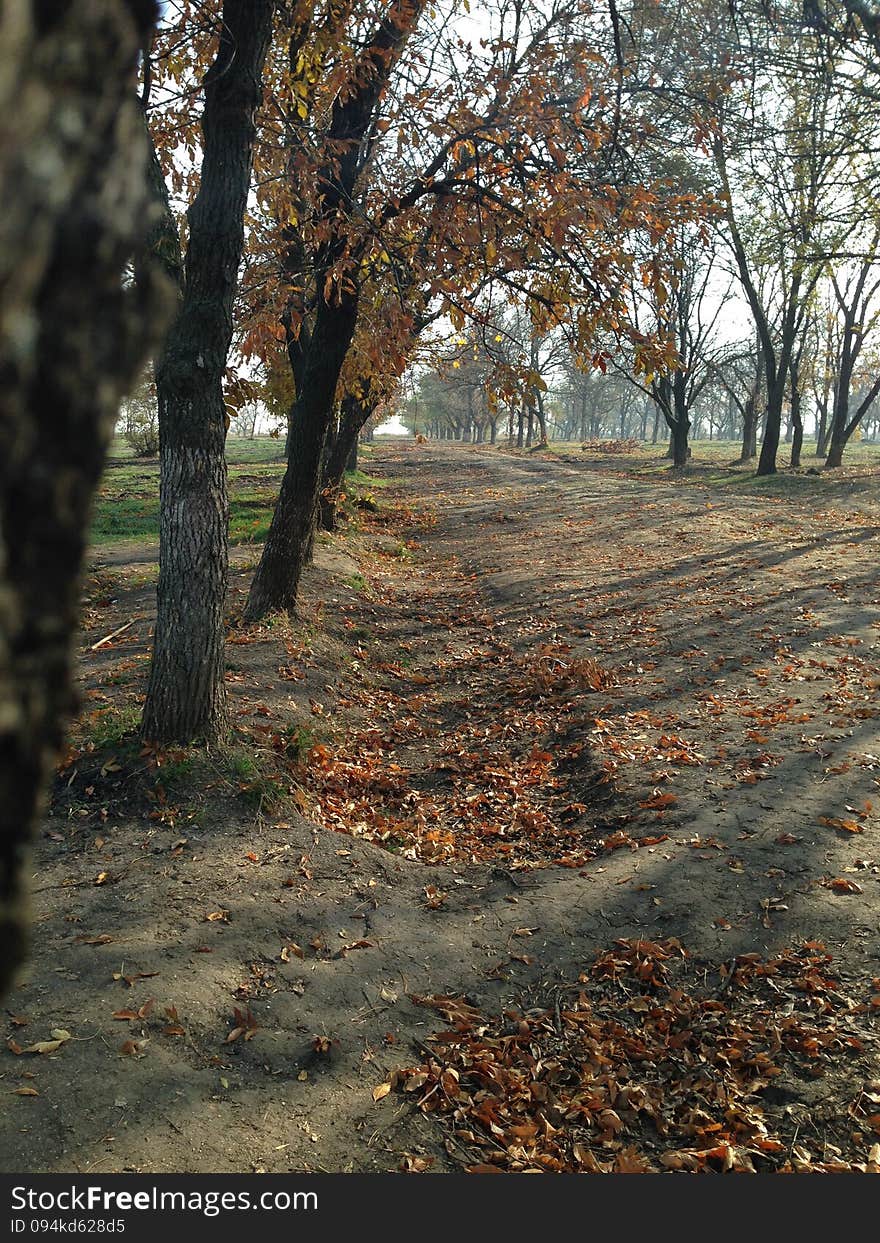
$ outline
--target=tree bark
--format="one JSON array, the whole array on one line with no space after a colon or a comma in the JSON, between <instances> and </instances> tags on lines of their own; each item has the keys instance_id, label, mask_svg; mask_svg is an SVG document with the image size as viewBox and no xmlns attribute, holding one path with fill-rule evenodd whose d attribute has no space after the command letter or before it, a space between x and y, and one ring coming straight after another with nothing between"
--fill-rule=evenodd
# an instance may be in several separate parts
<instances>
[{"instance_id":1,"label":"tree bark","mask_svg":"<svg viewBox=\"0 0 880 1243\"><path fill-rule=\"evenodd\" d=\"M144 738L164 742L218 739L228 730L225 684L225 610L228 574L228 498L225 453L226 417L222 386L233 329L233 305L244 241L244 217L250 181L263 67L272 31L275 0L224 0L219 43L214 63L205 78L204 145L200 190L188 213L190 228L181 306L156 370L160 433L160 560L153 656L141 730Z\"/></svg>"},{"instance_id":2,"label":"tree bark","mask_svg":"<svg viewBox=\"0 0 880 1243\"><path fill-rule=\"evenodd\" d=\"M351 258L346 218L360 177L362 153L379 102L401 52L428 0L394 0L360 53L350 86L334 100L327 137L328 162L318 174L322 189L321 216L328 234L310 257L317 302L313 326L305 353L289 439L288 462L260 563L255 573L244 614L245 621L257 621L271 611L295 609L300 579L314 535L325 446L333 411L338 381L357 323L359 294L357 270ZM338 276L345 266L345 280Z\"/></svg>"},{"instance_id":3,"label":"tree bark","mask_svg":"<svg viewBox=\"0 0 880 1243\"><path fill-rule=\"evenodd\" d=\"M801 401L799 368L800 354L797 359L793 359L790 365L790 414L792 433L792 443L790 463L792 468L799 468L801 464L801 458L804 434L804 428L801 410Z\"/></svg>"},{"instance_id":4,"label":"tree bark","mask_svg":"<svg viewBox=\"0 0 880 1243\"><path fill-rule=\"evenodd\" d=\"M357 315L357 295L347 294L336 304L321 302L305 367L303 386L296 402L296 414L291 424L288 462L261 559L252 583L244 615L245 621L255 621L273 611L294 609L303 568L306 563L316 521L324 452L338 379L355 330Z\"/></svg>"},{"instance_id":5,"label":"tree bark","mask_svg":"<svg viewBox=\"0 0 880 1243\"><path fill-rule=\"evenodd\" d=\"M320 525L323 530L332 531L336 528L336 513L340 488L346 470L356 469L358 439L361 429L369 418L372 411L370 406L349 395L342 403L342 412L339 429L335 441L326 461L321 482L320 501ZM355 467L348 465L354 453Z\"/></svg>"},{"instance_id":6,"label":"tree bark","mask_svg":"<svg viewBox=\"0 0 880 1243\"><path fill-rule=\"evenodd\" d=\"M143 127L135 95L136 56L157 13L149 0L60 0L52 5L24 0L5 0L0 9L0 192L4 206L0 222L0 677L0 992L6 992L26 951L26 850L43 805L44 787L76 698L71 684L72 638L77 624L79 580L92 501L122 396L131 386L171 307L163 280L138 266L133 286L126 287L124 272L145 242L150 223Z\"/></svg>"}]
</instances>

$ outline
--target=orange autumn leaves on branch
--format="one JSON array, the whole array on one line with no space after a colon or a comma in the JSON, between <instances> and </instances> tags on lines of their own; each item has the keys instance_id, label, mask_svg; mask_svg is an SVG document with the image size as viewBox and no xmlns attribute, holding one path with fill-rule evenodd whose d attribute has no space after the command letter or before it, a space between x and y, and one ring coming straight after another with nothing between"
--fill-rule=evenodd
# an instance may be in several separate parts
<instances>
[{"instance_id":1,"label":"orange autumn leaves on branch","mask_svg":"<svg viewBox=\"0 0 880 1243\"><path fill-rule=\"evenodd\" d=\"M672 224L706 209L695 196L632 177L632 155L649 137L640 113L623 111L601 17L580 0L565 0L471 15L467 3L410 6L300 2L278 4L275 36L267 64L249 213L245 267L235 316L238 357L259 361L277 393L279 367L286 355L295 391L318 302L357 290L356 366L348 362L337 398L371 384L387 395L407 366L426 318L447 317L460 332L468 320L483 325L504 301L526 304L537 333L563 327L583 367L605 365L599 338L628 335L645 370L661 370L672 362L668 342L640 333L630 320L626 292L634 271L637 237L647 237L659 257L642 278L663 287L676 279L662 264L663 240ZM157 37L149 59L150 126L177 207L190 203L198 183L198 95L216 29L216 2L178 4ZM350 104L358 81L385 74L357 148L333 129L333 111ZM370 61L369 32L396 10L407 29L393 74L379 52ZM351 191L328 211L328 190L345 160L358 163ZM522 379L497 369L498 391L511 396ZM315 259L332 234L341 240L328 267Z\"/></svg>"},{"instance_id":2,"label":"orange autumn leaves on branch","mask_svg":"<svg viewBox=\"0 0 880 1243\"><path fill-rule=\"evenodd\" d=\"M331 33L324 25L291 23L276 46L256 169L256 206L252 212L248 267L243 284L239 337L242 353L268 361L286 344L293 357L308 345L316 304L358 289L359 366L383 382L406 367L424 314L446 315L459 331L469 319L485 323L489 300L526 302L538 332L564 324L586 366L592 362L598 333L633 333L624 296L638 234L646 231L658 246L671 222L701 209L695 197L627 180L622 150L642 141L640 118L620 120L608 92L614 77L584 5L575 2L534 10L531 30L499 28L487 34L459 5L420 19L376 108L357 155L361 165L351 198L326 211L326 188L346 154L345 144L328 136L333 102L345 99L358 65L346 36L365 14L336 12ZM315 256L334 231L344 239L330 268L318 275ZM635 334L647 366L662 366L663 345ZM672 280L657 262L648 279Z\"/></svg>"},{"instance_id":3,"label":"orange autumn leaves on branch","mask_svg":"<svg viewBox=\"0 0 880 1243\"><path fill-rule=\"evenodd\" d=\"M340 3L275 5L273 37L265 62L245 226L245 257L227 376L227 400L235 404L242 360L259 360L276 400L289 390L287 469L244 613L247 622L295 606L302 569L310 555L324 464L337 436L338 403L349 397L347 437L392 395L426 325L438 316L459 331L468 323L485 329L510 303L524 308L534 334L565 333L580 367L605 366L609 338L628 338L640 367L655 370L670 366L668 342L639 332L629 317L627 295L635 269L662 288L676 279L662 264L663 240L672 224L701 211L697 195L670 190L670 182L633 175L633 154L649 136L638 111L626 111L600 18L581 0L503 6L477 17L455 0L433 8L423 0ZM181 6L148 60L144 96L155 101L153 120L172 192L186 202L197 185L198 150L190 115L205 60L214 54L219 28L217 6ZM535 400L537 373L531 359L498 367L488 383L510 399L522 390ZM656 258L647 271L637 262L638 240L647 236ZM280 383L286 358L289 383Z\"/></svg>"}]
</instances>

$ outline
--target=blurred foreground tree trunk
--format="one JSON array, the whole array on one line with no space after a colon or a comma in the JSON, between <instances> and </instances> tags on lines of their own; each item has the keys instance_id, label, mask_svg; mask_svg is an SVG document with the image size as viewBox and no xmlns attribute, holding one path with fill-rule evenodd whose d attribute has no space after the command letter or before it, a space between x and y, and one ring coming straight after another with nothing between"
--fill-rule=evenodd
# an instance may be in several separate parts
<instances>
[{"instance_id":1,"label":"blurred foreground tree trunk","mask_svg":"<svg viewBox=\"0 0 880 1243\"><path fill-rule=\"evenodd\" d=\"M122 396L131 388L169 307L165 283L136 264L134 281L126 275L140 251L150 222L146 182L147 150L135 91L137 58L157 14L154 0L0 0L0 422L0 993L7 990L24 956L27 924L25 875L27 847L43 806L44 790L74 704L71 671L81 569L91 506Z\"/></svg>"}]
</instances>

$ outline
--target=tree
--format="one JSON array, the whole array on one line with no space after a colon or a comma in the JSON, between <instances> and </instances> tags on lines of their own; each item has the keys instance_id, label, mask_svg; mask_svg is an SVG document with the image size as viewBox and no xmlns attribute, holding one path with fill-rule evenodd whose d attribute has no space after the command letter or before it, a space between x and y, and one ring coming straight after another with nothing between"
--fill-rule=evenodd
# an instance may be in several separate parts
<instances>
[{"instance_id":1,"label":"tree","mask_svg":"<svg viewBox=\"0 0 880 1243\"><path fill-rule=\"evenodd\" d=\"M880 377L871 376L857 402L855 410L851 412L851 394L863 348L880 321L880 308L877 304L877 296L880 291L880 267L878 263L878 248L880 244L880 231L875 231L866 252L853 263L831 273L831 283L839 313L839 339L836 379L826 467L840 467L845 447L880 391Z\"/></svg>"},{"instance_id":2,"label":"tree","mask_svg":"<svg viewBox=\"0 0 880 1243\"><path fill-rule=\"evenodd\" d=\"M567 316L585 354L598 325L627 318L619 286L630 261L621 241L648 217L661 233L665 206L659 193L614 174L620 144L629 134L604 97L606 65L593 45L598 34L591 9L583 0L547 0L536 6L516 0L493 15L502 27L477 43L443 34L451 14L440 15L436 48L416 30L426 5L393 2L372 34L361 35L340 68L307 40L291 57L283 127L288 157L285 170L266 171L265 208L275 226L273 250L285 295L261 299L276 310L286 341L296 388L288 465L267 542L246 604L246 620L295 605L298 583L311 541L327 438L341 400L340 376L366 304L365 287L385 287L385 299L398 301L401 344L411 337L421 306L441 304L457 330L485 315L480 303L489 279L512 298L528 302L535 331L546 334ZM417 305L406 305L413 289Z\"/></svg>"},{"instance_id":3,"label":"tree","mask_svg":"<svg viewBox=\"0 0 880 1243\"><path fill-rule=\"evenodd\" d=\"M215 58L204 80L203 149L200 189L188 213L189 237L177 316L156 367L160 436L160 549L156 623L150 675L141 729L145 739L164 742L220 739L228 728L224 674L224 619L228 574L228 499L225 454L227 414L223 396L223 382L233 330L232 314L244 239L244 215L250 186L257 111L262 98L261 77L272 31L275 0L224 0Z\"/></svg>"},{"instance_id":4,"label":"tree","mask_svg":"<svg viewBox=\"0 0 880 1243\"><path fill-rule=\"evenodd\" d=\"M159 446L158 412L157 407L154 375L152 367L148 367L141 376L135 389L124 401L122 406L123 428L126 441L137 457L152 457L158 454Z\"/></svg>"},{"instance_id":5,"label":"tree","mask_svg":"<svg viewBox=\"0 0 880 1243\"><path fill-rule=\"evenodd\" d=\"M694 407L714 375L713 362L718 349L716 332L727 295L710 297L709 292L715 268L717 240L703 225L684 223L673 230L668 244L674 257L668 281L650 278L659 261L659 256L652 256L643 266L643 288L634 290L635 307L634 318L639 323L638 301L647 301L653 330L668 343L665 363L657 373L641 377L636 366L630 372L633 382L650 396L657 405L670 432L670 456L675 469L686 467L690 455L689 440Z\"/></svg>"},{"instance_id":6,"label":"tree","mask_svg":"<svg viewBox=\"0 0 880 1243\"><path fill-rule=\"evenodd\" d=\"M41 810L44 785L74 701L71 679L72 640L77 620L78 586L91 505L122 396L137 377L152 339L164 326L168 304L163 283L138 262L134 281L125 276L142 247L149 222L145 142L135 95L136 58L157 13L149 0L59 0L54 4L6 0L0 6L0 115L7 119L0 154L0 192L5 206L0 224L0 445L0 911L0 991L8 987L25 951L25 856L31 832Z\"/></svg>"},{"instance_id":7,"label":"tree","mask_svg":"<svg viewBox=\"0 0 880 1243\"><path fill-rule=\"evenodd\" d=\"M301 574L312 544L325 448L339 377L356 330L360 289L348 270L351 246L346 225L348 210L371 149L370 136L377 108L403 49L425 7L425 0L391 0L356 60L350 79L333 100L324 148L325 158L315 176L321 191L316 245L310 257L315 302L314 319L308 330L308 349L301 351L303 288L294 286L283 314L297 390L290 425L287 466L261 559L252 582L244 617L253 622L272 610L294 607ZM295 234L289 237L284 266L293 277L303 263L302 240Z\"/></svg>"}]
</instances>

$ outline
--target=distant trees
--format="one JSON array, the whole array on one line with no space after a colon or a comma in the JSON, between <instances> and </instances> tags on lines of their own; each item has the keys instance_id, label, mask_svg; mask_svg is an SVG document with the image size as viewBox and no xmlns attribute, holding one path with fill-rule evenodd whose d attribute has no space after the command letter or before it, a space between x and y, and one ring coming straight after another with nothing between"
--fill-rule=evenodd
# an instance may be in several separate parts
<instances>
[{"instance_id":1,"label":"distant trees","mask_svg":"<svg viewBox=\"0 0 880 1243\"><path fill-rule=\"evenodd\" d=\"M695 181L721 214L714 228L722 251L726 250L753 323L763 378L759 395L751 383L727 394L745 417L743 459L760 449L758 473L775 472L785 421L797 462L814 359L806 341L814 335L814 311L824 282L864 260L870 273L878 262L870 241L874 226L878 168L873 153L880 128L877 91L865 85L861 62L876 73L877 20L872 5L783 1L771 6L760 0L740 0L725 7L703 0L634 0L618 12L617 37L622 94L642 109L647 140L638 158L643 166L669 170L680 186ZM652 387L673 433L673 446L685 433L685 376L693 377L693 368L683 356L679 313L682 296L690 297L680 261L667 291L658 283L652 288L656 324L665 319L673 355L668 365L653 369ZM713 278L696 299L697 306L716 306L725 299ZM848 389L845 361L841 359L843 374L834 376L835 393ZM638 370L618 354L618 365L635 378ZM760 398L761 436L751 426ZM712 384L728 379L716 367ZM865 285L876 294L870 274Z\"/></svg>"},{"instance_id":2,"label":"distant trees","mask_svg":"<svg viewBox=\"0 0 880 1243\"><path fill-rule=\"evenodd\" d=\"M78 614L79 578L92 499L123 394L131 387L170 310L163 282L141 261L150 218L146 177L147 149L135 94L135 63L157 13L149 0L59 0L51 5L24 0L5 0L0 9L0 112L6 118L0 156L0 191L4 205L0 227L0 573L0 991L5 991L23 956L26 928L25 868L29 837L42 805L43 789L75 699L71 685L72 641Z\"/></svg>"},{"instance_id":3,"label":"distant trees","mask_svg":"<svg viewBox=\"0 0 880 1243\"><path fill-rule=\"evenodd\" d=\"M123 401L121 412L121 427L126 441L137 457L153 457L159 453L159 438L158 411L153 370L151 364L142 374L135 388Z\"/></svg>"}]
</instances>

